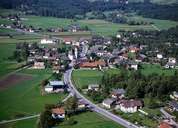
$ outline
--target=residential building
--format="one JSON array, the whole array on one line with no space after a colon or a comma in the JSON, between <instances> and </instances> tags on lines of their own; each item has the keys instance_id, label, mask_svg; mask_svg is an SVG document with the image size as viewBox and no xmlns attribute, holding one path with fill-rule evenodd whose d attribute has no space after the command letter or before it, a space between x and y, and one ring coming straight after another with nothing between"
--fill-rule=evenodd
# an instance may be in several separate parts
<instances>
[{"instance_id":1,"label":"residential building","mask_svg":"<svg viewBox=\"0 0 178 128\"><path fill-rule=\"evenodd\" d=\"M97 91L99 90L99 85L97 84L89 84L88 86L88 90Z\"/></svg>"},{"instance_id":2,"label":"residential building","mask_svg":"<svg viewBox=\"0 0 178 128\"><path fill-rule=\"evenodd\" d=\"M49 93L57 92L61 92L62 91L63 92L65 88L65 85L63 81L58 81L54 80L56 81L49 81L49 82L45 87L45 91Z\"/></svg>"},{"instance_id":3,"label":"residential building","mask_svg":"<svg viewBox=\"0 0 178 128\"><path fill-rule=\"evenodd\" d=\"M102 104L103 106L109 109L113 107L114 107L114 106L116 102L116 100L112 98L108 98L106 99L102 102Z\"/></svg>"},{"instance_id":4,"label":"residential building","mask_svg":"<svg viewBox=\"0 0 178 128\"><path fill-rule=\"evenodd\" d=\"M141 101L139 100L135 100L131 99L133 100L121 100L116 103L117 105L116 104L116 109L120 109L122 112L127 113L132 113L137 112L137 110L143 107L143 105Z\"/></svg>"},{"instance_id":5,"label":"residential building","mask_svg":"<svg viewBox=\"0 0 178 128\"><path fill-rule=\"evenodd\" d=\"M61 108L54 108L50 111L52 112L52 117L55 119L64 119L65 117L65 112L64 108L60 107Z\"/></svg>"},{"instance_id":6,"label":"residential building","mask_svg":"<svg viewBox=\"0 0 178 128\"><path fill-rule=\"evenodd\" d=\"M124 97L125 91L125 90L121 88L122 89L114 89L111 93L111 97L114 98L119 98L120 99Z\"/></svg>"},{"instance_id":7,"label":"residential building","mask_svg":"<svg viewBox=\"0 0 178 128\"><path fill-rule=\"evenodd\" d=\"M107 66L106 65L105 61L100 60L98 61L90 62L86 61L88 62L83 62L79 64L79 67L82 68L92 68L90 69L94 68L98 68L99 66L99 68Z\"/></svg>"},{"instance_id":8,"label":"residential building","mask_svg":"<svg viewBox=\"0 0 178 128\"><path fill-rule=\"evenodd\" d=\"M169 103L169 107L171 111L178 111L178 103L175 101L170 101Z\"/></svg>"},{"instance_id":9,"label":"residential building","mask_svg":"<svg viewBox=\"0 0 178 128\"><path fill-rule=\"evenodd\" d=\"M36 69L45 69L45 65L44 62L34 62L34 64L33 68Z\"/></svg>"}]
</instances>

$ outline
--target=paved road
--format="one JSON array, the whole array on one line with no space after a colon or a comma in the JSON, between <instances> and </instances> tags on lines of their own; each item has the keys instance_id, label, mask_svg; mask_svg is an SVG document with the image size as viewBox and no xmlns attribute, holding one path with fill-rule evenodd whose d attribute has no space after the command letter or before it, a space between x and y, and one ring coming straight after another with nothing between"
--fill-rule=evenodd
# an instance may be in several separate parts
<instances>
[{"instance_id":1,"label":"paved road","mask_svg":"<svg viewBox=\"0 0 178 128\"><path fill-rule=\"evenodd\" d=\"M110 119L123 126L127 128L138 128L138 126L135 126L137 125L131 123L126 120L122 119L121 117L117 116L110 112L102 108L101 108L93 103L87 99L79 92L78 91L72 83L71 78L72 69L67 70L64 74L64 82L69 85L70 90L71 88L71 94L72 92L74 96L75 94L78 98L82 98L85 102L89 104L89 105L92 109L94 111Z\"/></svg>"},{"instance_id":2,"label":"paved road","mask_svg":"<svg viewBox=\"0 0 178 128\"><path fill-rule=\"evenodd\" d=\"M35 118L40 116L40 114L35 115L26 117L24 117L20 118L11 120L5 120L0 122L0 124L2 124L14 122L23 120Z\"/></svg>"}]
</instances>

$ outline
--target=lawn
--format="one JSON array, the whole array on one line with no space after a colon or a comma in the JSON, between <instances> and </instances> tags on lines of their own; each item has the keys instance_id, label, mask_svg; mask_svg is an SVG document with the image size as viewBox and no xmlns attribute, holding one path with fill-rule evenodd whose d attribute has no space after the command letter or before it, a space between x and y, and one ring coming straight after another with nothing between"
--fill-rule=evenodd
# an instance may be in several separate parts
<instances>
[{"instance_id":1,"label":"lawn","mask_svg":"<svg viewBox=\"0 0 178 128\"><path fill-rule=\"evenodd\" d=\"M15 122L2 125L0 125L0 128L37 128L37 118L35 118L31 119L23 120Z\"/></svg>"},{"instance_id":2,"label":"lawn","mask_svg":"<svg viewBox=\"0 0 178 128\"><path fill-rule=\"evenodd\" d=\"M24 16L23 18L25 19L21 22L26 25L31 25L35 27L50 28L50 27L52 28L61 27L65 27L71 24L72 22L73 24L73 20L69 19L61 18L48 17L36 16Z\"/></svg>"},{"instance_id":3,"label":"lawn","mask_svg":"<svg viewBox=\"0 0 178 128\"><path fill-rule=\"evenodd\" d=\"M73 70L72 76L76 86L79 88L83 88L88 86L88 84L99 84L101 81L101 77L102 79L103 73L101 71L95 70L75 70L74 72Z\"/></svg>"},{"instance_id":4,"label":"lawn","mask_svg":"<svg viewBox=\"0 0 178 128\"><path fill-rule=\"evenodd\" d=\"M94 33L104 35L106 36L111 35L115 35L119 29L120 30L132 31L140 29L149 30L153 30L154 28L152 26L148 25L134 25L130 26L132 25L122 24L118 24L109 22L102 20L79 20L81 21L77 21L82 25L86 25L91 29L94 34L96 34Z\"/></svg>"},{"instance_id":5,"label":"lawn","mask_svg":"<svg viewBox=\"0 0 178 128\"><path fill-rule=\"evenodd\" d=\"M1 77L10 72L13 71L23 63L19 63L18 65L18 63L14 61L11 61L7 58L13 55L13 51L15 51L15 49L16 45L14 44L1 44L0 42L0 52L1 50L0 59L0 67L4 67L2 68L0 68L0 77Z\"/></svg>"},{"instance_id":6,"label":"lawn","mask_svg":"<svg viewBox=\"0 0 178 128\"><path fill-rule=\"evenodd\" d=\"M158 122L154 119L148 117L144 115L139 112L134 113L130 114L132 113L124 113L120 111L117 111L117 114L125 119L129 120L130 122L137 123L140 125L149 127L150 128L156 128L158 126Z\"/></svg>"},{"instance_id":7,"label":"lawn","mask_svg":"<svg viewBox=\"0 0 178 128\"><path fill-rule=\"evenodd\" d=\"M2 105L0 107L0 120L6 120L16 118L20 116L24 116L36 114L40 113L43 109L45 104L55 104L62 100L66 95L62 94L51 94L43 96L41 96L40 91L40 82L45 79L50 77L52 72L50 71L52 70L29 70L27 69L20 72L18 73L30 75L34 78L33 79L29 81L25 81L13 86L8 88L5 90L1 90L0 93L0 101Z\"/></svg>"},{"instance_id":8,"label":"lawn","mask_svg":"<svg viewBox=\"0 0 178 128\"><path fill-rule=\"evenodd\" d=\"M70 128L68 127L73 128L123 128L123 127L108 119L102 117L102 116L95 114L97 113L91 112L86 112L88 113L83 113L75 116L73 117L76 122L77 120L77 124L73 125L68 125L62 124L58 126L61 128Z\"/></svg>"},{"instance_id":9,"label":"lawn","mask_svg":"<svg viewBox=\"0 0 178 128\"><path fill-rule=\"evenodd\" d=\"M142 65L142 67L141 72L145 75L150 75L154 73L162 75L161 74L169 75L173 75L175 73L176 69L165 69L159 65L155 64L151 65L153 64L146 64Z\"/></svg>"},{"instance_id":10,"label":"lawn","mask_svg":"<svg viewBox=\"0 0 178 128\"><path fill-rule=\"evenodd\" d=\"M158 29L163 30L161 29L166 29L177 26L178 24L178 22L174 21L166 20L162 20L149 18L145 18L140 16L132 16L134 17L129 17L129 19L137 21L141 21L150 22L154 23L154 27L155 25Z\"/></svg>"}]
</instances>

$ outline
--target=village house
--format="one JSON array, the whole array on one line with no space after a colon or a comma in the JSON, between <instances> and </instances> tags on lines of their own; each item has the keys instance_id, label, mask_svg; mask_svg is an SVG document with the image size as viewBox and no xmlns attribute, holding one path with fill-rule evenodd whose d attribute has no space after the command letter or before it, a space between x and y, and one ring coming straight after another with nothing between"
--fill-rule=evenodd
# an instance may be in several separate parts
<instances>
[{"instance_id":1,"label":"village house","mask_svg":"<svg viewBox=\"0 0 178 128\"><path fill-rule=\"evenodd\" d=\"M79 101L78 99L77 105L78 103L78 108L81 109L82 109L86 108L88 104L83 100L81 98Z\"/></svg>"},{"instance_id":2,"label":"village house","mask_svg":"<svg viewBox=\"0 0 178 128\"><path fill-rule=\"evenodd\" d=\"M133 100L121 100L116 103L117 104L115 108L115 109L119 109L123 112L126 113L132 113L137 112L137 110L143 107L143 105L141 101L139 100L135 100L131 99Z\"/></svg>"},{"instance_id":3,"label":"village house","mask_svg":"<svg viewBox=\"0 0 178 128\"><path fill-rule=\"evenodd\" d=\"M129 52L134 53L138 52L140 49L136 47L131 47L130 49L129 47Z\"/></svg>"},{"instance_id":4,"label":"village house","mask_svg":"<svg viewBox=\"0 0 178 128\"><path fill-rule=\"evenodd\" d=\"M66 86L65 85L63 81L58 81L54 80L56 81L49 81L49 82L45 87L45 91L48 93L59 92L63 92Z\"/></svg>"},{"instance_id":5,"label":"village house","mask_svg":"<svg viewBox=\"0 0 178 128\"><path fill-rule=\"evenodd\" d=\"M170 95L170 98L176 100L178 100L178 92L174 91L173 94Z\"/></svg>"},{"instance_id":6,"label":"village house","mask_svg":"<svg viewBox=\"0 0 178 128\"><path fill-rule=\"evenodd\" d=\"M125 68L130 69L138 70L138 64L137 63L133 61L129 61L128 63L127 61L127 67Z\"/></svg>"},{"instance_id":7,"label":"village house","mask_svg":"<svg viewBox=\"0 0 178 128\"><path fill-rule=\"evenodd\" d=\"M163 57L163 55L161 54L157 54L157 58L160 59L164 58Z\"/></svg>"},{"instance_id":8,"label":"village house","mask_svg":"<svg viewBox=\"0 0 178 128\"><path fill-rule=\"evenodd\" d=\"M97 91L99 90L99 85L97 84L89 84L88 86L88 90Z\"/></svg>"},{"instance_id":9,"label":"village house","mask_svg":"<svg viewBox=\"0 0 178 128\"><path fill-rule=\"evenodd\" d=\"M42 44L54 44L56 42L54 40L50 39L43 39L39 42Z\"/></svg>"},{"instance_id":10,"label":"village house","mask_svg":"<svg viewBox=\"0 0 178 128\"><path fill-rule=\"evenodd\" d=\"M33 70L34 69L45 69L45 65L44 62L36 62L38 61L34 62Z\"/></svg>"},{"instance_id":11,"label":"village house","mask_svg":"<svg viewBox=\"0 0 178 128\"><path fill-rule=\"evenodd\" d=\"M105 61L100 60L98 61L90 62L86 61L88 62L83 62L79 64L79 67L82 68L89 68L93 69L105 67L106 65Z\"/></svg>"},{"instance_id":12,"label":"village house","mask_svg":"<svg viewBox=\"0 0 178 128\"><path fill-rule=\"evenodd\" d=\"M121 99L124 97L125 91L124 89L113 89L112 93L111 91L111 96L112 98Z\"/></svg>"},{"instance_id":13,"label":"village house","mask_svg":"<svg viewBox=\"0 0 178 128\"><path fill-rule=\"evenodd\" d=\"M170 101L169 104L169 110L173 112L174 111L178 111L178 103L175 101Z\"/></svg>"},{"instance_id":14,"label":"village house","mask_svg":"<svg viewBox=\"0 0 178 128\"><path fill-rule=\"evenodd\" d=\"M54 108L51 110L52 114L52 118L55 119L64 119L65 117L65 112L64 108L60 107L61 108Z\"/></svg>"},{"instance_id":15,"label":"village house","mask_svg":"<svg viewBox=\"0 0 178 128\"><path fill-rule=\"evenodd\" d=\"M159 128L175 128L177 127L172 124L171 123L169 120L165 120L163 121L159 124Z\"/></svg>"},{"instance_id":16,"label":"village house","mask_svg":"<svg viewBox=\"0 0 178 128\"><path fill-rule=\"evenodd\" d=\"M102 103L102 105L106 108L110 109L110 108L114 107L114 106L116 102L116 100L112 98L109 98L105 99Z\"/></svg>"}]
</instances>

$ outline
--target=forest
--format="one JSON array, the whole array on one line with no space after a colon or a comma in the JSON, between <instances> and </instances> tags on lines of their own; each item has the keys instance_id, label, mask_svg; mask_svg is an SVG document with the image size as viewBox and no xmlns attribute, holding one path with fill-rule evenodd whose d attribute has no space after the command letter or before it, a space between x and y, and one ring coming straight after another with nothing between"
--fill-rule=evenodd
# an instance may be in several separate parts
<instances>
[{"instance_id":1,"label":"forest","mask_svg":"<svg viewBox=\"0 0 178 128\"><path fill-rule=\"evenodd\" d=\"M0 7L4 8L13 9L18 9L24 11L28 14L32 14L44 16L49 16L67 18L74 18L77 16L75 15L80 15L85 16L86 12L97 11L111 11L116 10L128 12L134 12L145 17L147 17L159 19L166 19L178 21L178 6L177 4L167 5L160 5L154 4L146 0L142 3L129 3L127 4L124 2L117 4L116 3L112 1L108 2L100 1L90 2L86 0L66 0L68 1L62 0L50 0L50 2L47 0L1 0Z\"/></svg>"}]
</instances>

